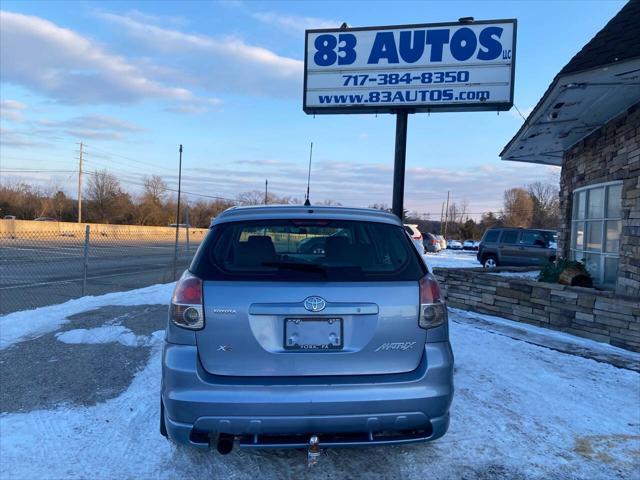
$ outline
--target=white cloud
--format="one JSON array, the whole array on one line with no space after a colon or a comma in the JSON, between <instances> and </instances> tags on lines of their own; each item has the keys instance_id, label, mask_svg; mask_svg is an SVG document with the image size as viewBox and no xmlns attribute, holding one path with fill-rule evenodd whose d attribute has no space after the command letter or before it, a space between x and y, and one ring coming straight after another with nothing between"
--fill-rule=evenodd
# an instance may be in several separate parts
<instances>
[{"instance_id":1,"label":"white cloud","mask_svg":"<svg viewBox=\"0 0 640 480\"><path fill-rule=\"evenodd\" d=\"M172 54L172 60L182 68L175 68L174 75L187 75L191 82L209 90L254 95L272 95L284 97L299 96L302 83L303 61L279 55L268 49L247 43L241 38L230 36L210 36L188 33L143 22L130 17L108 13L100 13L100 17L123 28L138 47L146 48L151 54L162 55Z\"/></svg>"},{"instance_id":2,"label":"white cloud","mask_svg":"<svg viewBox=\"0 0 640 480\"><path fill-rule=\"evenodd\" d=\"M138 133L146 131L146 130L130 122L104 115L95 114L91 114L60 121L40 120L35 122L35 124L53 133L63 134L80 139L113 140L125 140L127 136L132 133Z\"/></svg>"},{"instance_id":3,"label":"white cloud","mask_svg":"<svg viewBox=\"0 0 640 480\"><path fill-rule=\"evenodd\" d=\"M466 199L469 203L468 211L476 218L482 212L499 210L502 206L504 190L530 183L537 180L558 183L551 172L559 169L497 161L475 167L460 168L446 167L433 168L417 167L408 167L406 171L405 204L408 209L425 214L440 215L442 201L446 200L447 191L451 191L451 201L459 203ZM183 173L182 181L187 191L206 191L232 198L239 192L262 188L266 177L269 181L269 189L277 194L302 198L306 189L307 164L270 159L264 160L236 160L233 167L199 167L196 172L187 168ZM391 204L393 169L392 163L370 163L321 160L313 163L311 179L311 198L315 202L331 199L344 205L367 206L376 203ZM177 178L167 176L170 182L177 182Z\"/></svg>"},{"instance_id":4,"label":"white cloud","mask_svg":"<svg viewBox=\"0 0 640 480\"><path fill-rule=\"evenodd\" d=\"M15 122L19 122L23 121L23 112L26 108L26 105L24 103L14 100L4 99L0 101L0 118L5 120L9 120Z\"/></svg>"},{"instance_id":5,"label":"white cloud","mask_svg":"<svg viewBox=\"0 0 640 480\"><path fill-rule=\"evenodd\" d=\"M295 35L303 36L305 29L333 28L337 28L342 24L340 22L312 17L289 15L273 12L255 12L252 16L257 20L263 23L271 25Z\"/></svg>"},{"instance_id":6,"label":"white cloud","mask_svg":"<svg viewBox=\"0 0 640 480\"><path fill-rule=\"evenodd\" d=\"M144 129L130 122L106 115L91 114L60 121L40 120L35 123L45 127L54 127L77 128L96 130L108 130L126 133L146 131Z\"/></svg>"},{"instance_id":7,"label":"white cloud","mask_svg":"<svg viewBox=\"0 0 640 480\"><path fill-rule=\"evenodd\" d=\"M0 144L4 147L22 148L43 147L48 145L38 140L34 140L33 136L29 135L24 132L2 128L0 128Z\"/></svg>"},{"instance_id":8,"label":"white cloud","mask_svg":"<svg viewBox=\"0 0 640 480\"><path fill-rule=\"evenodd\" d=\"M142 133L148 130L130 122L110 116L95 114L89 114L62 120L55 120L41 119L33 121L23 121L20 129L2 130L2 136L0 140L3 146L19 148L33 146L53 146L61 140L65 141L67 137L83 140L89 139L98 140L118 141L127 140L129 135Z\"/></svg>"},{"instance_id":9,"label":"white cloud","mask_svg":"<svg viewBox=\"0 0 640 480\"><path fill-rule=\"evenodd\" d=\"M0 14L0 37L1 77L2 81L27 87L61 102L75 104L89 103L120 104L132 103L147 98L158 98L176 101L193 101L194 95L185 88L164 85L147 76L126 58L106 52L103 47L71 30L60 27L51 22L37 17L3 11Z\"/></svg>"}]
</instances>

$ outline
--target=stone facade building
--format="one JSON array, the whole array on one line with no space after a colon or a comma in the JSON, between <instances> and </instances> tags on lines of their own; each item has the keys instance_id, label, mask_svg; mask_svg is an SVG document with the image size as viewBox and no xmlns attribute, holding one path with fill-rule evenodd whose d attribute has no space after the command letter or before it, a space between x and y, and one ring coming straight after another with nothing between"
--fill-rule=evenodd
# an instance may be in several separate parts
<instances>
[{"instance_id":1,"label":"stone facade building","mask_svg":"<svg viewBox=\"0 0 640 480\"><path fill-rule=\"evenodd\" d=\"M561 166L560 203L562 221L559 231L559 256L584 261L592 275L597 286L627 297L640 298L640 0L631 0L558 74L518 132L500 154L503 160L518 161Z\"/></svg>"},{"instance_id":2,"label":"stone facade building","mask_svg":"<svg viewBox=\"0 0 640 480\"><path fill-rule=\"evenodd\" d=\"M602 277L605 285L611 285L620 294L640 296L640 105L637 104L593 133L566 152L562 167L560 204L562 219L559 235L559 242L563 257L582 259L586 254L588 260L593 257L592 267L595 278ZM588 242L579 243L578 235L585 236L587 231L581 221L571 220L581 216L581 202L600 189L608 209L602 211L607 219L602 226L603 253L588 253ZM583 246L587 251L576 250L576 246ZM590 225L588 219L584 225ZM605 198L604 192L610 194ZM619 245L611 245L617 241Z\"/></svg>"}]
</instances>

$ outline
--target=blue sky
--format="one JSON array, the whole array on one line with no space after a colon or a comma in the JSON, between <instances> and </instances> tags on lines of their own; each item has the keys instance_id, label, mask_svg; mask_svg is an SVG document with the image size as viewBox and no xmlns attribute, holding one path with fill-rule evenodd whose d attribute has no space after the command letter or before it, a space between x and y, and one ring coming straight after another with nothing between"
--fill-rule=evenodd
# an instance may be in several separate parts
<instances>
[{"instance_id":1,"label":"blue sky","mask_svg":"<svg viewBox=\"0 0 640 480\"><path fill-rule=\"evenodd\" d=\"M331 199L347 205L391 204L395 118L391 115L305 115L302 110L302 84L305 28L338 26L344 21L353 26L454 21L466 15L477 19L518 18L515 104L526 116L557 73L625 3L620 1L404 2L52 2L3 2L0 26L1 132L1 182L21 180L50 188L59 187L75 197L78 141L86 143L86 170L109 168L130 192L139 192L143 175L160 174L172 187L177 185L177 145L184 144L184 187L188 191L231 198L243 191L263 188L265 177L275 194L304 197L309 141L314 141L312 201ZM466 200L472 213L499 209L504 189L538 180L557 181L557 168L499 161L498 153L523 122L513 108L511 112L418 114L409 116L405 205L411 210L437 217L448 189L456 202Z\"/></svg>"}]
</instances>

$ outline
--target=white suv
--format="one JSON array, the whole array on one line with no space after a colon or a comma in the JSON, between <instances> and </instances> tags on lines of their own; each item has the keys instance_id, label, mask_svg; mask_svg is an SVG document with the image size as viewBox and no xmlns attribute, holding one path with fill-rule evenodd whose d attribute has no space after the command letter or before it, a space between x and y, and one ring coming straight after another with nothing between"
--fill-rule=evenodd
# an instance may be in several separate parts
<instances>
[{"instance_id":1,"label":"white suv","mask_svg":"<svg viewBox=\"0 0 640 480\"><path fill-rule=\"evenodd\" d=\"M422 255L426 253L423 243L423 236L418 227L418 225L412 224L404 224L405 229L411 238L413 243L420 254Z\"/></svg>"}]
</instances>

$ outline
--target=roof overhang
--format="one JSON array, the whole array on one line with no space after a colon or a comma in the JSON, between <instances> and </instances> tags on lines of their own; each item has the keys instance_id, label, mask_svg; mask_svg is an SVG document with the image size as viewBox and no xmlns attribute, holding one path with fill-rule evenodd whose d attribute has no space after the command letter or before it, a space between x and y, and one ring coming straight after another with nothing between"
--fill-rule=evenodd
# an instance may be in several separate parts
<instances>
[{"instance_id":1,"label":"roof overhang","mask_svg":"<svg viewBox=\"0 0 640 480\"><path fill-rule=\"evenodd\" d=\"M517 133L500 154L502 160L516 161L561 166L564 152L615 117L640 101L640 57L630 60L557 77Z\"/></svg>"}]
</instances>

